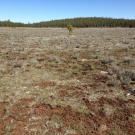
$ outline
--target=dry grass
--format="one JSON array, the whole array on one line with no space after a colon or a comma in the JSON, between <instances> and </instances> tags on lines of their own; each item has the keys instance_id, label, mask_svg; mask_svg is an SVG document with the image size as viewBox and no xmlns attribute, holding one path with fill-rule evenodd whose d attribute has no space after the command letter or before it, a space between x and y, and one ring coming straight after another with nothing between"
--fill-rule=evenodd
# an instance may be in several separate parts
<instances>
[{"instance_id":1,"label":"dry grass","mask_svg":"<svg viewBox=\"0 0 135 135\"><path fill-rule=\"evenodd\" d=\"M8 28L0 28L0 102L0 134L6 134L21 135L25 134L36 135L83 135L87 134L98 135L113 135L117 134L122 135L134 135L135 131L134 124L135 126L135 105L134 107L135 100L134 93L135 85L135 81L134 77L135 73L135 39L133 38L135 35L135 29L117 28L111 28L97 29L93 28L89 29L75 29L73 35L69 36L66 29L50 28L43 29L31 28L18 28L14 29Z\"/></svg>"}]
</instances>

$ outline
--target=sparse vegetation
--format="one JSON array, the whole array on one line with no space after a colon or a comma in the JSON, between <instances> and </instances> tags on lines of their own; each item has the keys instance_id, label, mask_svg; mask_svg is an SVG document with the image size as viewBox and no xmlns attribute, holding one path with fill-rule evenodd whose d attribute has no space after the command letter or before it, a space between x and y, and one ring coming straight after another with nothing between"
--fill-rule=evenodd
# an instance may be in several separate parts
<instances>
[{"instance_id":1,"label":"sparse vegetation","mask_svg":"<svg viewBox=\"0 0 135 135\"><path fill-rule=\"evenodd\" d=\"M70 24L68 24L67 27L67 29L69 33L69 35L71 35L73 31L73 26Z\"/></svg>"},{"instance_id":2,"label":"sparse vegetation","mask_svg":"<svg viewBox=\"0 0 135 135\"><path fill-rule=\"evenodd\" d=\"M123 28L91 28L83 29L81 28L74 30L74 36L67 36L67 29L63 28L38 28L40 29L34 28L0 28L0 108L0 135L4 134L15 135L25 135L23 134L38 135L66 135L70 134L85 135L125 135L134 135L135 131L134 124L135 117L134 113L135 101L135 63L135 41L133 38L135 34L135 29Z\"/></svg>"}]
</instances>

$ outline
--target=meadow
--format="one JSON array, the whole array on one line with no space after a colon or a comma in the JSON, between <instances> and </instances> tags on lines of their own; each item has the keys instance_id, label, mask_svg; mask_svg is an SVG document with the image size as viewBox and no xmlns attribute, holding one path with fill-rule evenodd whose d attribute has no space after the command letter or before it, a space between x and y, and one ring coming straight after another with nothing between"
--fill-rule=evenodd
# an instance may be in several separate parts
<instances>
[{"instance_id":1,"label":"meadow","mask_svg":"<svg viewBox=\"0 0 135 135\"><path fill-rule=\"evenodd\" d=\"M63 28L8 28L1 27L0 30L0 135L63 135L135 135L135 29L125 28L74 28L73 33L69 35L67 29Z\"/></svg>"}]
</instances>

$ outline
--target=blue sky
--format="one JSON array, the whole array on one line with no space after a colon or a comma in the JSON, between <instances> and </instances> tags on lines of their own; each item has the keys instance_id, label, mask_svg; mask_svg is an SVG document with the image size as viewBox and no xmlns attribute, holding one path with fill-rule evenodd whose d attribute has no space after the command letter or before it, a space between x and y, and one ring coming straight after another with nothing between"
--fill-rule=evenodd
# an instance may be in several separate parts
<instances>
[{"instance_id":1,"label":"blue sky","mask_svg":"<svg viewBox=\"0 0 135 135\"><path fill-rule=\"evenodd\" d=\"M105 17L122 18L126 18L135 19L135 0L0 0L0 20L5 20L9 19L13 21L26 22L24 23L31 22L35 22L44 21L48 20L65 18L82 17L94 17L92 16L101 17Z\"/></svg>"}]
</instances>

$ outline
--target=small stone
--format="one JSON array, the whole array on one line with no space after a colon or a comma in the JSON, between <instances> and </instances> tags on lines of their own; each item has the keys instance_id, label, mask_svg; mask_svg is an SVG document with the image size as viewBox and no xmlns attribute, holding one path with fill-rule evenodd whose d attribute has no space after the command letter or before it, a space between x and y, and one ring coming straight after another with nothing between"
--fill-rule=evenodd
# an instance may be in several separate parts
<instances>
[{"instance_id":1,"label":"small stone","mask_svg":"<svg viewBox=\"0 0 135 135\"><path fill-rule=\"evenodd\" d=\"M26 94L29 94L30 92L31 91L27 91Z\"/></svg>"},{"instance_id":2,"label":"small stone","mask_svg":"<svg viewBox=\"0 0 135 135\"><path fill-rule=\"evenodd\" d=\"M127 93L126 97L127 95L127 97L131 95L130 93Z\"/></svg>"},{"instance_id":3,"label":"small stone","mask_svg":"<svg viewBox=\"0 0 135 135\"><path fill-rule=\"evenodd\" d=\"M39 69L43 68L42 67L42 65L41 64L37 64L35 67Z\"/></svg>"},{"instance_id":4,"label":"small stone","mask_svg":"<svg viewBox=\"0 0 135 135\"><path fill-rule=\"evenodd\" d=\"M89 60L87 59L81 59L82 62L87 62Z\"/></svg>"},{"instance_id":5,"label":"small stone","mask_svg":"<svg viewBox=\"0 0 135 135\"><path fill-rule=\"evenodd\" d=\"M100 71L100 74L103 75L108 75L108 72L106 71Z\"/></svg>"},{"instance_id":6,"label":"small stone","mask_svg":"<svg viewBox=\"0 0 135 135\"><path fill-rule=\"evenodd\" d=\"M104 124L102 125L100 125L99 130L100 133L102 133L108 130L108 127Z\"/></svg>"},{"instance_id":7,"label":"small stone","mask_svg":"<svg viewBox=\"0 0 135 135\"><path fill-rule=\"evenodd\" d=\"M33 88L38 89L39 89L39 86L36 86Z\"/></svg>"},{"instance_id":8,"label":"small stone","mask_svg":"<svg viewBox=\"0 0 135 135\"><path fill-rule=\"evenodd\" d=\"M77 80L78 83L80 83L80 80Z\"/></svg>"},{"instance_id":9,"label":"small stone","mask_svg":"<svg viewBox=\"0 0 135 135\"><path fill-rule=\"evenodd\" d=\"M23 89L27 89L27 87L23 87Z\"/></svg>"}]
</instances>

